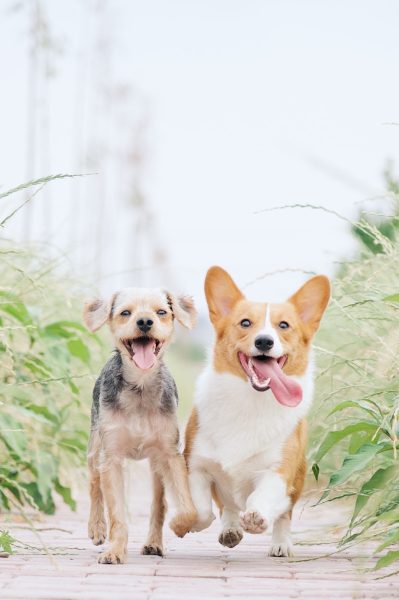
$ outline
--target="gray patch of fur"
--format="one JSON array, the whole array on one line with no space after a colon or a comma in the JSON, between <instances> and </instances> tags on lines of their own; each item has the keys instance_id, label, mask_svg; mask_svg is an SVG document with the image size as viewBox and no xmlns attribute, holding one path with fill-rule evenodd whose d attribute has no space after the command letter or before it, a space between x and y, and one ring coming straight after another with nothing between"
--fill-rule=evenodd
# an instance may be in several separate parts
<instances>
[{"instance_id":1,"label":"gray patch of fur","mask_svg":"<svg viewBox=\"0 0 399 600\"><path fill-rule=\"evenodd\" d=\"M121 410L119 396L122 391L131 393L132 409L143 411L143 410L157 408L162 414L173 414L177 408L178 396L175 381L164 363L160 361L158 369L147 383L141 386L126 382L123 377L122 360L120 352L116 350L113 356L108 360L96 382L93 390L92 419L92 429L97 426L101 407L112 410Z\"/></svg>"}]
</instances>

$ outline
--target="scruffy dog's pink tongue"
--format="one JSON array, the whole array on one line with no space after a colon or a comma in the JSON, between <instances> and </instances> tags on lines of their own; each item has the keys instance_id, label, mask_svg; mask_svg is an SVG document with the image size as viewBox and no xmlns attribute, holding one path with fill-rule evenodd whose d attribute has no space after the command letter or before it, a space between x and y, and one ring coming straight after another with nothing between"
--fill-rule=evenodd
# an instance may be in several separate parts
<instances>
[{"instance_id":1,"label":"scruffy dog's pink tongue","mask_svg":"<svg viewBox=\"0 0 399 600\"><path fill-rule=\"evenodd\" d=\"M132 349L134 353L133 360L138 367L143 370L151 368L154 364L156 359L155 351L156 345L155 341L149 340L148 342L142 343L136 342L132 342Z\"/></svg>"},{"instance_id":2,"label":"scruffy dog's pink tongue","mask_svg":"<svg viewBox=\"0 0 399 600\"><path fill-rule=\"evenodd\" d=\"M261 361L254 358L253 361L253 366L258 376L264 380L270 378L270 382L269 385L277 401L283 405L292 407L298 405L302 399L302 388L297 382L285 374L279 365L277 359L270 359L266 361Z\"/></svg>"}]
</instances>

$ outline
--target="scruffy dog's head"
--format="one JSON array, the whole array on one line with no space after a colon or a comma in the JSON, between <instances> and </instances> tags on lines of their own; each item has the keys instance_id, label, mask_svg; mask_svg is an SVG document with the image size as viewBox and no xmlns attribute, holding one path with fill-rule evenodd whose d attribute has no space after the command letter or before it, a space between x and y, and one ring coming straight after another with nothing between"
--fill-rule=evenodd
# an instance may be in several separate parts
<instances>
[{"instance_id":1,"label":"scruffy dog's head","mask_svg":"<svg viewBox=\"0 0 399 600\"><path fill-rule=\"evenodd\" d=\"M131 365L143 371L150 371L157 363L172 338L175 317L183 327L191 329L195 323L197 313L191 297L185 296L177 297L170 292L159 289L126 288L113 294L108 300L92 299L86 302L83 311L83 320L90 331L94 332L107 322L113 335L115 346L120 352L125 361L131 361Z\"/></svg>"}]
</instances>

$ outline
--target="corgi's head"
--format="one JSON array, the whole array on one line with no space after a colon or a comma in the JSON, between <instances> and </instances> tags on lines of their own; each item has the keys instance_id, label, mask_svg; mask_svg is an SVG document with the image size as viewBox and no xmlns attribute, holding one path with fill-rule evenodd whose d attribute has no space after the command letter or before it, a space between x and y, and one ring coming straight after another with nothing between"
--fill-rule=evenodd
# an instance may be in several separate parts
<instances>
[{"instance_id":1,"label":"corgi's head","mask_svg":"<svg viewBox=\"0 0 399 600\"><path fill-rule=\"evenodd\" d=\"M277 401L286 406L296 406L302 399L302 389L294 376L303 376L308 366L311 341L317 329L330 297L330 284L328 278L322 275L315 276L304 284L300 289L285 302L277 304L254 302L247 300L228 273L218 266L209 268L205 282L205 291L210 317L216 332L216 342L214 352L214 367L219 372L229 372L243 379L247 379L254 389L261 392L271 389Z\"/></svg>"}]
</instances>

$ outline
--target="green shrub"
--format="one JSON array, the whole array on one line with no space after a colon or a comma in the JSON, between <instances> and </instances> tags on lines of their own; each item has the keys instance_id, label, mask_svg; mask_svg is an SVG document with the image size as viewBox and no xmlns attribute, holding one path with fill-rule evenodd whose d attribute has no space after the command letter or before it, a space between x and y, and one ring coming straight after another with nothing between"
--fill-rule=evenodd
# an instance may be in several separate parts
<instances>
[{"instance_id":1,"label":"green shrub","mask_svg":"<svg viewBox=\"0 0 399 600\"><path fill-rule=\"evenodd\" d=\"M87 332L80 321L82 302L81 288L61 268L59 258L51 260L48 255L33 248L22 249L0 238L0 263L2 276L0 286L0 510L20 509L29 506L49 514L54 513L56 495L72 508L76 508L72 487L83 474L89 426L89 411L94 371L104 358L104 349L99 338ZM0 195L0 199L24 188L43 184L63 176L55 176L31 182ZM6 531L0 531L0 547L9 552L11 540ZM4 226L15 210L0 223Z\"/></svg>"},{"instance_id":2,"label":"green shrub","mask_svg":"<svg viewBox=\"0 0 399 600\"><path fill-rule=\"evenodd\" d=\"M376 564L376 569L388 565L399 558L399 480L398 445L399 379L399 244L385 242L379 247L385 250L346 265L333 283L334 294L318 339L318 370L315 409L311 419L311 456L314 476L325 479L326 486L320 501L325 502L344 497L352 502L352 516L342 543L346 544L368 539L380 539L379 551L384 550L385 554Z\"/></svg>"}]
</instances>

